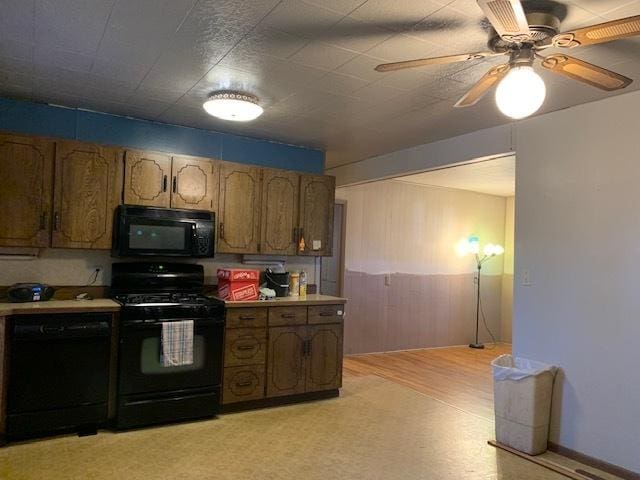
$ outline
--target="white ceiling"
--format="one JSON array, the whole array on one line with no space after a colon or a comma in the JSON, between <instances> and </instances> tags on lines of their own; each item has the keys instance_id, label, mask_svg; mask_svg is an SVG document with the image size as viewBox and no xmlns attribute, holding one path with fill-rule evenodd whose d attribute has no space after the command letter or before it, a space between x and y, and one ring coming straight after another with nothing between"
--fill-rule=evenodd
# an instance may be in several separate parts
<instances>
[{"instance_id":1,"label":"white ceiling","mask_svg":"<svg viewBox=\"0 0 640 480\"><path fill-rule=\"evenodd\" d=\"M515 195L515 173L516 163L515 156L507 156L473 163L398 178L397 180L416 184L460 189L493 195L508 197Z\"/></svg>"},{"instance_id":2,"label":"white ceiling","mask_svg":"<svg viewBox=\"0 0 640 480\"><path fill-rule=\"evenodd\" d=\"M490 66L505 59L501 58L382 74L373 71L374 65L383 62L485 49L486 35L482 14L474 0L7 0L0 0L0 94L201 128L267 138L327 150L327 166L333 166L507 122L488 95L474 108L453 110L452 105ZM205 114L201 106L208 93L220 88L245 90L258 96L267 110L257 121L242 125L218 121ZM575 55L637 79L626 91L640 88L640 40L632 39L572 51ZM569 3L563 29L640 14L640 0L578 0ZM541 73L548 85L548 98L541 112L559 109L612 95L545 71Z\"/></svg>"}]
</instances>

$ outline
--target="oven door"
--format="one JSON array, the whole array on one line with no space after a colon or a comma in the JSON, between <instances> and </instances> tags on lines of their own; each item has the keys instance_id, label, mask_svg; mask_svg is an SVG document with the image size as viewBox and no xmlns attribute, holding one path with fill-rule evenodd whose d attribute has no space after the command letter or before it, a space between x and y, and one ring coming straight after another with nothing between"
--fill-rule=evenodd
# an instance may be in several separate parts
<instances>
[{"instance_id":1,"label":"oven door","mask_svg":"<svg viewBox=\"0 0 640 480\"><path fill-rule=\"evenodd\" d=\"M196 222L173 219L164 219L140 216L131 216L123 215L120 220L118 228L118 242L117 253L121 256L146 256L150 255L167 256L192 256L195 248L194 244L196 239Z\"/></svg>"},{"instance_id":2,"label":"oven door","mask_svg":"<svg viewBox=\"0 0 640 480\"><path fill-rule=\"evenodd\" d=\"M162 321L190 320L188 318L169 320L137 320L124 323L120 334L119 365L119 395L125 395L183 390L191 388L218 386L221 382L223 329L223 323L212 319L194 319L193 363L189 365L170 367L164 367L160 361Z\"/></svg>"}]
</instances>

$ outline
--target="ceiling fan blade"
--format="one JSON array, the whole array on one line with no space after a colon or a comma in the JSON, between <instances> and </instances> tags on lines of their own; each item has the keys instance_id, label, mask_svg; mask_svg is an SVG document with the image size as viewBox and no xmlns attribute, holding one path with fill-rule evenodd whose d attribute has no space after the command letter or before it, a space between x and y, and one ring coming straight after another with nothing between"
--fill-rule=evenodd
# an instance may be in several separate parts
<instances>
[{"instance_id":1,"label":"ceiling fan blade","mask_svg":"<svg viewBox=\"0 0 640 480\"><path fill-rule=\"evenodd\" d=\"M453 106L458 107L466 107L474 105L492 88L506 75L510 68L509 64L502 64L492 68Z\"/></svg>"},{"instance_id":2,"label":"ceiling fan blade","mask_svg":"<svg viewBox=\"0 0 640 480\"><path fill-rule=\"evenodd\" d=\"M559 47L572 48L578 46L588 45L602 43L632 36L640 35L640 15L617 20L590 26L559 34L553 37L553 45Z\"/></svg>"},{"instance_id":3,"label":"ceiling fan blade","mask_svg":"<svg viewBox=\"0 0 640 480\"><path fill-rule=\"evenodd\" d=\"M560 54L556 54L543 58L542 62L542 66L551 71L606 91L611 91L626 88L633 80L617 73L592 64L576 58Z\"/></svg>"},{"instance_id":4,"label":"ceiling fan blade","mask_svg":"<svg viewBox=\"0 0 640 480\"><path fill-rule=\"evenodd\" d=\"M453 63L479 59L497 55L502 55L502 53L496 54L497 53L486 51L488 52L480 52L445 56L428 58L405 61L391 63L381 64L375 67L375 70L379 72L386 72L432 65Z\"/></svg>"},{"instance_id":5,"label":"ceiling fan blade","mask_svg":"<svg viewBox=\"0 0 640 480\"><path fill-rule=\"evenodd\" d=\"M530 31L529 26L522 4L520 0L477 0L478 4L496 31L504 40L516 41L530 38Z\"/></svg>"}]
</instances>

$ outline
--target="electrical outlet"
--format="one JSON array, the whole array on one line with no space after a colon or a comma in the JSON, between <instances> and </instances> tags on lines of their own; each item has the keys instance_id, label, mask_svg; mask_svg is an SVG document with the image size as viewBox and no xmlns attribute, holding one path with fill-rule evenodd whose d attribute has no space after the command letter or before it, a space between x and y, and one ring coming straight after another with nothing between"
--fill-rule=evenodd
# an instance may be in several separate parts
<instances>
[{"instance_id":1,"label":"electrical outlet","mask_svg":"<svg viewBox=\"0 0 640 480\"><path fill-rule=\"evenodd\" d=\"M531 286L531 281L530 270L528 269L522 269L521 272L521 285L524 286Z\"/></svg>"},{"instance_id":2,"label":"electrical outlet","mask_svg":"<svg viewBox=\"0 0 640 480\"><path fill-rule=\"evenodd\" d=\"M385 274L384 282L385 286L389 287L391 282L391 278L390 274Z\"/></svg>"}]
</instances>

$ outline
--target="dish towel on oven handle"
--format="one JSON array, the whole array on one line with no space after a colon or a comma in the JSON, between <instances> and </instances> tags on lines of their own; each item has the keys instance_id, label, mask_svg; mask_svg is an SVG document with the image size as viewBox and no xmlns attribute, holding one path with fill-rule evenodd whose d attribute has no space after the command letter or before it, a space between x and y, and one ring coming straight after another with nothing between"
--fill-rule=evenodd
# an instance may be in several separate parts
<instances>
[{"instance_id":1,"label":"dish towel on oven handle","mask_svg":"<svg viewBox=\"0 0 640 480\"><path fill-rule=\"evenodd\" d=\"M168 321L162 322L161 349L160 362L163 367L173 367L193 364L194 320L183 320L181 321Z\"/></svg>"}]
</instances>

